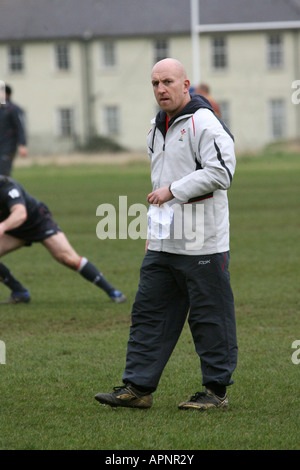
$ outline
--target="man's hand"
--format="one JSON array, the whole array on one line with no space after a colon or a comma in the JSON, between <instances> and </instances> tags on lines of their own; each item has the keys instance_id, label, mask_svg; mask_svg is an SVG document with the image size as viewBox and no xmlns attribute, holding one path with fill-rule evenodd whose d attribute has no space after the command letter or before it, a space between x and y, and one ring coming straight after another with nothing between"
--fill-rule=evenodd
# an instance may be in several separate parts
<instances>
[{"instance_id":1,"label":"man's hand","mask_svg":"<svg viewBox=\"0 0 300 470\"><path fill-rule=\"evenodd\" d=\"M27 147L23 145L20 145L18 148L18 153L19 153L21 157L26 157L28 153Z\"/></svg>"},{"instance_id":2,"label":"man's hand","mask_svg":"<svg viewBox=\"0 0 300 470\"><path fill-rule=\"evenodd\" d=\"M169 189L169 185L164 187L160 188L150 193L147 197L147 201L151 204L158 204L159 206L168 201L174 198L173 194L172 193Z\"/></svg>"}]
</instances>

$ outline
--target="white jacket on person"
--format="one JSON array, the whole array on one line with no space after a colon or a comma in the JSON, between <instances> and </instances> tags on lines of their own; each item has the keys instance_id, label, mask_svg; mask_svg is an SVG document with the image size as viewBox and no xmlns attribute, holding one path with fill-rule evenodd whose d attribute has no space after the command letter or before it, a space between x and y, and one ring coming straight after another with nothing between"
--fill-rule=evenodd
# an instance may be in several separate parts
<instances>
[{"instance_id":1,"label":"white jacket on person","mask_svg":"<svg viewBox=\"0 0 300 470\"><path fill-rule=\"evenodd\" d=\"M152 128L148 135L148 152L151 163L151 177L153 190L169 185L174 196L172 200L160 206L150 206L148 214L148 230L149 250L159 251L187 255L205 255L229 251L229 212L227 194L227 190L231 185L236 163L233 138L224 124L215 116L209 103L206 99L198 95L193 95L191 100L180 113L171 120L167 131L165 131L165 113L161 110L152 121Z\"/></svg>"}]
</instances>

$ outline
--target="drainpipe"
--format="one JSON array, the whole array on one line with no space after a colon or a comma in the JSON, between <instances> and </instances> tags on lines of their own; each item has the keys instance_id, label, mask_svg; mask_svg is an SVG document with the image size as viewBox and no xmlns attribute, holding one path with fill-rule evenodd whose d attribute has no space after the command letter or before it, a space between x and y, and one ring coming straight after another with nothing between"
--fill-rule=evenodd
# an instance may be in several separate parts
<instances>
[{"instance_id":1,"label":"drainpipe","mask_svg":"<svg viewBox=\"0 0 300 470\"><path fill-rule=\"evenodd\" d=\"M300 38L299 29L294 31L294 64L295 64L293 81L296 80L300 80L300 63L299 56L300 52L299 48ZM296 133L295 137L300 140L300 103L297 104L294 104L295 110L295 117Z\"/></svg>"},{"instance_id":2,"label":"drainpipe","mask_svg":"<svg viewBox=\"0 0 300 470\"><path fill-rule=\"evenodd\" d=\"M198 28L200 23L200 0L191 0L190 5L190 13L191 31L192 53L193 80L193 86L196 87L200 82L200 32Z\"/></svg>"},{"instance_id":3,"label":"drainpipe","mask_svg":"<svg viewBox=\"0 0 300 470\"><path fill-rule=\"evenodd\" d=\"M94 131L93 112L93 96L92 89L91 72L92 64L90 58L90 51L91 41L93 34L89 31L85 31L82 38L82 82L83 110L84 132L84 143L88 145L95 133Z\"/></svg>"}]
</instances>

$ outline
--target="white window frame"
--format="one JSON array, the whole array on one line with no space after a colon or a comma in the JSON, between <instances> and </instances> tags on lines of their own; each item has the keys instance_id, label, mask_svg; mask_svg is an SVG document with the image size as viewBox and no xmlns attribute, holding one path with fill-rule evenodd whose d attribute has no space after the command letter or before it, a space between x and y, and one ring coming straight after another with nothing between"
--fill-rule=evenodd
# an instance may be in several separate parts
<instances>
[{"instance_id":1,"label":"white window frame","mask_svg":"<svg viewBox=\"0 0 300 470\"><path fill-rule=\"evenodd\" d=\"M121 132L121 126L120 107L117 105L106 105L104 106L103 107L103 121L104 135L108 137L112 137L119 136Z\"/></svg>"},{"instance_id":2,"label":"white window frame","mask_svg":"<svg viewBox=\"0 0 300 470\"><path fill-rule=\"evenodd\" d=\"M170 56L169 51L170 47L168 38L158 38L154 40L153 49L154 47L154 64L161 60L166 58Z\"/></svg>"},{"instance_id":3,"label":"white window frame","mask_svg":"<svg viewBox=\"0 0 300 470\"><path fill-rule=\"evenodd\" d=\"M282 69L284 65L284 46L283 35L279 33L272 33L267 35L267 67L272 70L277 69Z\"/></svg>"},{"instance_id":4,"label":"white window frame","mask_svg":"<svg viewBox=\"0 0 300 470\"><path fill-rule=\"evenodd\" d=\"M221 118L222 120L229 129L231 128L231 109L230 102L225 100L221 101L218 102L220 108Z\"/></svg>"},{"instance_id":5,"label":"white window frame","mask_svg":"<svg viewBox=\"0 0 300 470\"><path fill-rule=\"evenodd\" d=\"M55 70L63 72L68 71L71 69L71 51L70 44L66 42L59 42L61 43L56 43L54 46L54 54ZM66 59L65 64L67 66L63 66L62 62L60 65L60 58L61 60L60 54L65 55L64 60ZM61 51L59 50L61 47Z\"/></svg>"},{"instance_id":6,"label":"white window frame","mask_svg":"<svg viewBox=\"0 0 300 470\"><path fill-rule=\"evenodd\" d=\"M56 109L56 134L58 137L65 138L72 138L75 134L75 113L73 108L65 106L66 107L61 107ZM70 123L68 127L70 128L70 132L64 132L64 124L63 120L66 118L63 115L64 112L68 112L70 114L68 119Z\"/></svg>"},{"instance_id":7,"label":"white window frame","mask_svg":"<svg viewBox=\"0 0 300 470\"><path fill-rule=\"evenodd\" d=\"M286 105L284 99L277 98L275 99L269 99L269 115L270 131L270 135L272 140L280 140L286 138ZM278 129L280 129L279 131L278 133Z\"/></svg>"},{"instance_id":8,"label":"white window frame","mask_svg":"<svg viewBox=\"0 0 300 470\"><path fill-rule=\"evenodd\" d=\"M225 36L213 36L211 39L211 61L212 69L215 71L223 71L227 69L228 69L228 44L227 37ZM222 58L222 62L224 63L221 63L221 56ZM218 61L220 62L218 65ZM219 44L216 43L219 42Z\"/></svg>"},{"instance_id":9,"label":"white window frame","mask_svg":"<svg viewBox=\"0 0 300 470\"><path fill-rule=\"evenodd\" d=\"M21 44L12 44L8 45L7 53L8 63L8 72L12 74L20 74L24 72L25 70L24 50L24 46ZM17 50L19 49L20 54L13 55L13 49ZM12 68L17 65L18 64L17 68Z\"/></svg>"},{"instance_id":10,"label":"white window frame","mask_svg":"<svg viewBox=\"0 0 300 470\"><path fill-rule=\"evenodd\" d=\"M113 69L117 67L117 58L116 41L112 40L106 40L101 43L101 68L106 69Z\"/></svg>"}]
</instances>

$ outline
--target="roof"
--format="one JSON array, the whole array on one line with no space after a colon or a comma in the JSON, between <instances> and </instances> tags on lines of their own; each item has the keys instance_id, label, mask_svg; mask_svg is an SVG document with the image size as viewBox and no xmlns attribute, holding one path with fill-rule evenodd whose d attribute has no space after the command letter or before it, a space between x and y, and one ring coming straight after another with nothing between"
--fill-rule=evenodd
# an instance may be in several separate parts
<instances>
[{"instance_id":1,"label":"roof","mask_svg":"<svg viewBox=\"0 0 300 470\"><path fill-rule=\"evenodd\" d=\"M212 0L200 0L200 12L202 24L221 24L244 23L253 23L291 21L300 20L300 0Z\"/></svg>"},{"instance_id":2,"label":"roof","mask_svg":"<svg viewBox=\"0 0 300 470\"><path fill-rule=\"evenodd\" d=\"M15 40L43 40L59 38L82 38L89 33L95 37L124 36L151 36L177 34L188 34L190 30L190 0L184 0L18 0L0 0L0 41ZM292 23L300 20L300 0L200 0L200 25L210 25L242 23L285 22L292 27Z\"/></svg>"}]
</instances>

